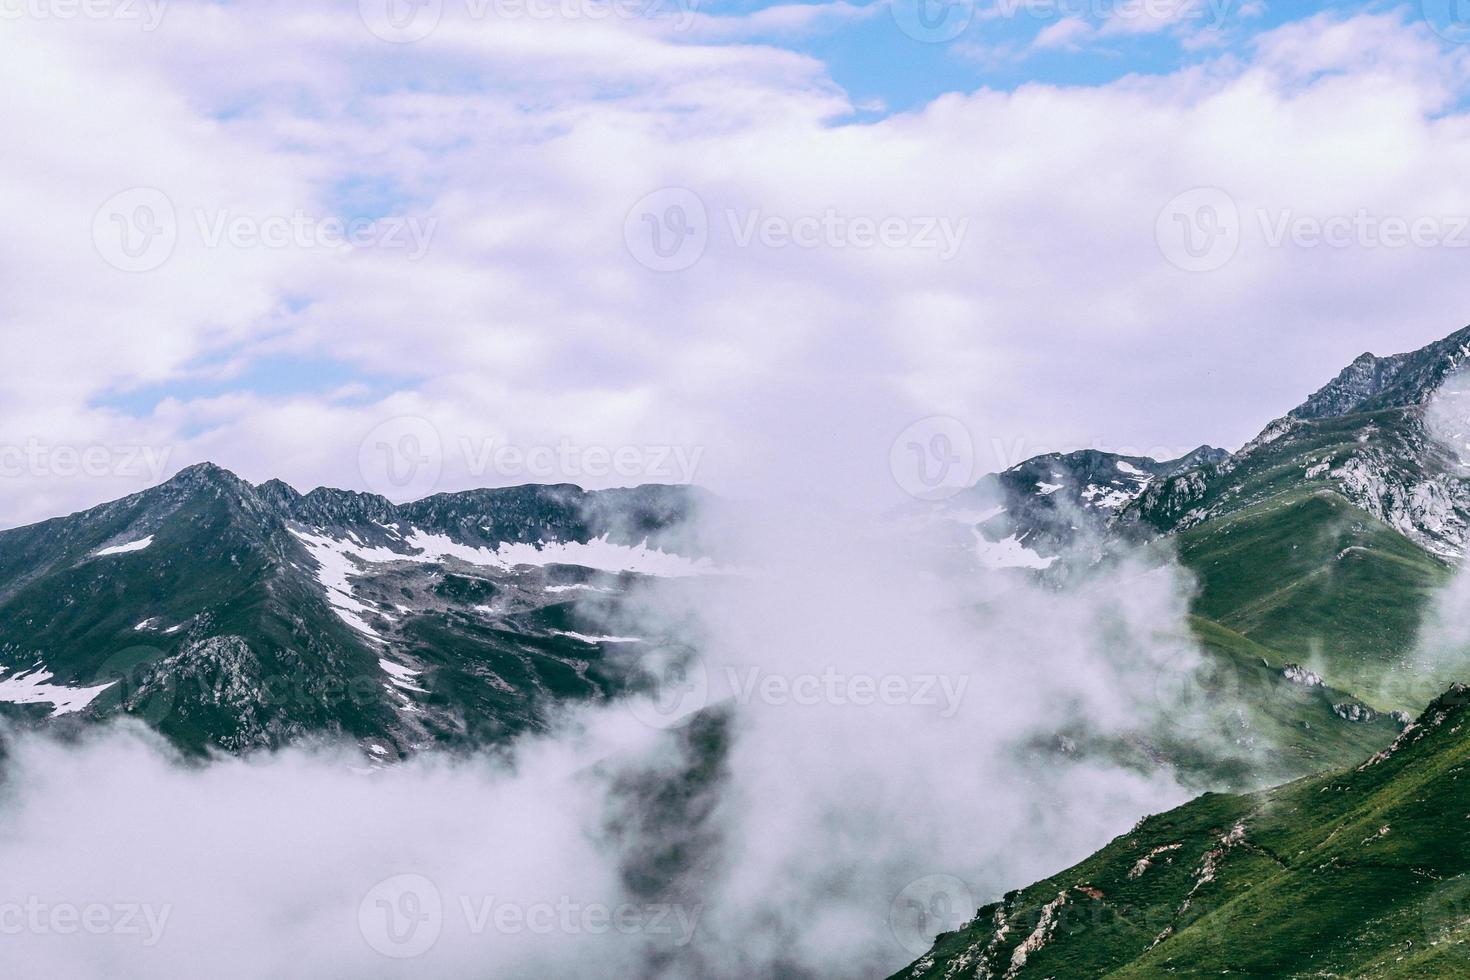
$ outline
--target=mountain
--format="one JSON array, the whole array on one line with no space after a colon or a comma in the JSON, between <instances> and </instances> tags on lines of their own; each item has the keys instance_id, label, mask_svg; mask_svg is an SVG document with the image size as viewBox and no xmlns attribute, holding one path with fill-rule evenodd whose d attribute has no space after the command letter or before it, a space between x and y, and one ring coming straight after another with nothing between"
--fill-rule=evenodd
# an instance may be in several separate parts
<instances>
[{"instance_id":1,"label":"mountain","mask_svg":"<svg viewBox=\"0 0 1470 980\"><path fill-rule=\"evenodd\" d=\"M124 712L140 717L185 748L239 751L317 735L355 738L375 757L391 758L423 745L477 743L540 725L558 701L602 698L630 682L628 652L654 639L611 635L607 627L627 590L711 571L710 558L696 554L689 519L706 495L684 487L653 486L590 493L571 486L532 486L442 494L399 507L378 496L322 488L303 495L278 480L255 486L216 466L201 463L150 490L70 516L0 533L0 710L21 720L90 720Z\"/></svg>"},{"instance_id":2,"label":"mountain","mask_svg":"<svg viewBox=\"0 0 1470 980\"><path fill-rule=\"evenodd\" d=\"M1156 482L1229 458L1227 451L1203 446L1181 459L1161 462L1145 457L1125 456L1094 450L1038 456L998 474L991 474L947 504L954 517L974 521L977 552L983 563L995 568L1016 567L1049 568L1060 559L1081 549L1094 558L1115 516Z\"/></svg>"},{"instance_id":3,"label":"mountain","mask_svg":"<svg viewBox=\"0 0 1470 980\"><path fill-rule=\"evenodd\" d=\"M1470 754L1466 688L1458 684L1436 699L1470 661L1425 662L1418 653L1426 612L1464 559L1470 516L1470 473L1464 462L1470 414L1461 381L1470 353L1470 327L1418 351L1384 358L1365 355L1237 452L1145 479L1106 521L1101 541L1163 548L1195 576L1194 627L1225 695L1250 708L1244 723L1276 750L1301 760L1313 706L1288 700L1261 675L1281 678L1330 702L1332 714L1354 724L1380 724L1390 708L1401 724L1422 708L1419 718L1357 765L1343 768L1348 741L1318 726L1311 750L1337 770L1246 796L1209 793L1173 812L1149 818L1085 862L985 908L961 930L947 935L900 977L1143 977L1231 973L1261 976L1470 976L1469 858L1470 790L1462 779ZM1052 522L1042 519L1032 540L1046 540ZM1038 507L1007 504L1023 520Z\"/></svg>"},{"instance_id":4,"label":"mountain","mask_svg":"<svg viewBox=\"0 0 1470 980\"><path fill-rule=\"evenodd\" d=\"M1149 978L1176 975L1447 977L1470 976L1470 731L1470 692L1458 684L1428 706L1393 744L1356 766L1251 795L1207 794L1175 810L1147 818L1086 861L982 908L960 930L940 936L931 951L892 980L1058 977Z\"/></svg>"},{"instance_id":5,"label":"mountain","mask_svg":"<svg viewBox=\"0 0 1470 980\"><path fill-rule=\"evenodd\" d=\"M1366 352L1304 403L1289 414L1292 418L1311 420L1331 418L1395 408L1423 407L1446 380L1470 360L1470 326L1415 352L1381 358Z\"/></svg>"},{"instance_id":6,"label":"mountain","mask_svg":"<svg viewBox=\"0 0 1470 980\"><path fill-rule=\"evenodd\" d=\"M1328 680L1393 708L1414 710L1448 682L1448 677L1425 673L1412 657L1427 599L1437 592L1464 554L1470 522L1470 483L1462 456L1465 412L1458 379L1470 349L1469 328L1417 352L1388 358L1364 357L1232 456L1152 484L1118 516L1115 528L1168 536L1176 543L1181 560L1200 578L1199 613L1310 666Z\"/></svg>"},{"instance_id":7,"label":"mountain","mask_svg":"<svg viewBox=\"0 0 1470 980\"><path fill-rule=\"evenodd\" d=\"M993 567L1023 569L1060 581L1118 549L1133 550L1141 543L1163 540L1198 582L1197 617L1268 649L1266 659L1280 668L1295 663L1384 711L1415 711L1453 678L1418 661L1415 648L1428 602L1444 587L1470 539L1470 472L1460 454L1470 448L1470 396L1459 380L1470 359L1470 327L1415 352L1387 357L1363 355L1315 394L1233 454L1204 447L1181 460L1161 462L1092 451L1038 457L984 480L949 504L948 518L968 524L979 560Z\"/></svg>"}]
</instances>

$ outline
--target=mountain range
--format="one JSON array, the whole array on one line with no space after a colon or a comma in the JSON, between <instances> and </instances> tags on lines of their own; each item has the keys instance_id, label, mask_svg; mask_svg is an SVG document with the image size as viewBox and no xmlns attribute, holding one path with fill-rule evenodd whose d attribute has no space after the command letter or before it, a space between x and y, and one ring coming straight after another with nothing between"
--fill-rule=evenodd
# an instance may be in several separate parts
<instances>
[{"instance_id":1,"label":"mountain range","mask_svg":"<svg viewBox=\"0 0 1470 980\"><path fill-rule=\"evenodd\" d=\"M544 723L546 712L566 700L603 698L626 680L609 650L640 645L636 638L609 636L601 619L635 581L656 582L708 573L711 560L687 552L686 521L702 494L693 488L656 486L590 493L571 486L531 486L440 495L400 507L373 495L321 489L302 495L278 480L254 486L216 465L188 467L158 487L70 516L0 533L0 710L22 720L72 723L125 713L141 717L185 750L270 748L309 736L357 739L373 757L388 759L428 745L483 744Z\"/></svg>"},{"instance_id":2,"label":"mountain range","mask_svg":"<svg viewBox=\"0 0 1470 980\"><path fill-rule=\"evenodd\" d=\"M966 559L991 573L1057 589L1127 553L1179 564L1195 584L1189 623L1204 657L1199 710L1234 744L1271 750L1249 768L1148 727L1120 740L1090 740L1085 726L1054 719L1055 740L1037 750L1103 754L1139 769L1167 766L1189 785L1218 789L1171 813L1151 817L1080 865L984 907L900 977L1140 976L1228 970L1257 975L1429 976L1463 953L1470 929L1458 908L1470 807L1458 778L1470 756L1463 658L1426 649L1426 633L1470 542L1470 428L1458 381L1470 355L1469 328L1416 352L1384 358L1366 354L1235 453L1207 446L1167 462L1091 450L1034 457L926 510L924 520L953 528ZM652 593L693 588L728 571L699 529L713 496L694 487L655 486L591 492L567 485L463 491L398 505L380 496L323 488L302 494L279 480L255 485L207 462L181 471L162 485L73 515L0 532L0 714L16 724L71 729L126 714L150 724L185 752L250 752L314 738L349 739L380 765L426 748L479 747L547 726L561 707L646 689L645 662L691 638L628 632L628 606ZM701 713L682 737L688 745L724 746L718 706ZM1426 927L1420 910L1449 894L1452 910ZM709 773L709 759L693 758L689 771Z\"/></svg>"}]
</instances>

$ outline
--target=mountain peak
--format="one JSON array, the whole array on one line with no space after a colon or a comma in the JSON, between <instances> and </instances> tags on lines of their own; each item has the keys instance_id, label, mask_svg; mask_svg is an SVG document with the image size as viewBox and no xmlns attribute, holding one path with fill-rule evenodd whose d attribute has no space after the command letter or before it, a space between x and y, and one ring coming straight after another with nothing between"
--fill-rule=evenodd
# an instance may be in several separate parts
<instances>
[{"instance_id":1,"label":"mountain peak","mask_svg":"<svg viewBox=\"0 0 1470 980\"><path fill-rule=\"evenodd\" d=\"M171 484L188 485L208 484L215 485L238 485L246 482L231 471L212 462L204 461L180 469L167 483Z\"/></svg>"},{"instance_id":2,"label":"mountain peak","mask_svg":"<svg viewBox=\"0 0 1470 980\"><path fill-rule=\"evenodd\" d=\"M1383 357L1368 353L1363 353L1335 378L1290 413L1290 417L1305 420L1334 418L1357 413L1426 404L1446 378L1470 360L1470 325L1446 338L1413 352Z\"/></svg>"}]
</instances>

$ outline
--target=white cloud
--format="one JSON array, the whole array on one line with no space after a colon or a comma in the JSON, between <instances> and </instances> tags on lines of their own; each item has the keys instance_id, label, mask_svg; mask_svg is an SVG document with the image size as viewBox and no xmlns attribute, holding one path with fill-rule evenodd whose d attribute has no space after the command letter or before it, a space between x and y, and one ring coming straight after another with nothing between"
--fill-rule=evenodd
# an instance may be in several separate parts
<instances>
[{"instance_id":1,"label":"white cloud","mask_svg":"<svg viewBox=\"0 0 1470 980\"><path fill-rule=\"evenodd\" d=\"M696 761L634 701L587 708L505 752L449 759L431 752L369 774L358 752L301 750L184 765L138 733L98 731L69 744L6 734L0 910L4 963L12 974L78 977L185 977L209 961L212 976L533 976L711 978L782 975L842 978L885 974L912 959L930 936L893 927L909 910L897 900L910 884L940 873L961 880L967 892L941 924L954 927L982 903L1082 857L1137 821L1188 796L1165 772L1141 773L1092 754L1055 752L1061 730L1104 738L1156 729L1218 749L1192 722L1188 678L1199 661L1186 622L1188 583L1169 569L1126 565L1068 592L955 569L949 537L851 519L837 510L758 510L723 530L758 570L691 583L687 590L639 592L613 633L657 637L669 630L698 651L687 711L720 704L731 716L723 755L708 782L649 798ZM476 919L485 902L521 909L678 905L662 928L594 933L557 916L542 930ZM93 905L145 907L161 927L150 933L59 934L50 912ZM381 915L393 913L400 940L437 907L421 958L395 960ZM428 887L378 886L406 874Z\"/></svg>"},{"instance_id":2,"label":"white cloud","mask_svg":"<svg viewBox=\"0 0 1470 980\"><path fill-rule=\"evenodd\" d=\"M1074 50L1079 47L1079 42L1092 36L1096 32L1084 17L1066 17L1051 24L1041 30L1033 42L1034 47L1040 49L1051 49L1056 48Z\"/></svg>"},{"instance_id":3,"label":"white cloud","mask_svg":"<svg viewBox=\"0 0 1470 980\"><path fill-rule=\"evenodd\" d=\"M816 60L771 47L697 44L665 24L636 21L487 23L451 17L418 45L386 45L362 28L353 9L179 5L154 35L116 24L22 25L0 41L7 88L33 93L0 106L5 127L30 134L0 182L0 197L20 234L2 244L11 356L27 368L0 379L0 442L84 446L140 443L168 450L174 466L208 455L251 476L360 486L356 441L386 417L407 411L433 419L448 446L471 442L698 445L706 450L700 478L728 491L832 492L872 501L892 492L886 441L916 418L940 410L966 419L980 447L1163 446L1240 442L1363 349L1407 348L1463 325L1455 249L1272 249L1263 240L1259 213L1470 214L1461 179L1470 142L1455 100L1464 89L1464 57L1397 16L1313 19L1260 36L1248 57L1230 53L1169 75L1128 77L1112 84L957 93L872 124L843 121L852 106ZM205 247L193 216L337 214L344 184L362 178L382 187L382 206L437 225L420 262L395 249ZM199 373L201 363L267 352L342 361L364 377L402 378L399 392L183 395L144 419L89 405L102 394ZM174 256L159 270L125 275L102 262L88 232L101 202L132 185L164 188L183 219ZM1163 260L1153 230L1169 199L1197 185L1226 188L1246 220L1240 253L1219 272L1189 275ZM635 262L623 240L630 207L664 185L696 189L709 215L709 245L685 272L654 273ZM819 222L835 218L967 223L953 260L927 248L740 245L749 221ZM31 467L8 481L4 521L31 520L146 485L145 476L74 480ZM490 481L447 460L445 488Z\"/></svg>"}]
</instances>

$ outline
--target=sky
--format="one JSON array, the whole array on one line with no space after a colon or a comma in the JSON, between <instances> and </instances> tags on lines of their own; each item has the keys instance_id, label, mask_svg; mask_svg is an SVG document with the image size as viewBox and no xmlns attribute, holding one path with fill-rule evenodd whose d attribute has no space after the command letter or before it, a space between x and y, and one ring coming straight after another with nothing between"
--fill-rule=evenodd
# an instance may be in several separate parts
<instances>
[{"instance_id":1,"label":"sky","mask_svg":"<svg viewBox=\"0 0 1470 980\"><path fill-rule=\"evenodd\" d=\"M7 133L0 171L0 328L8 358L0 379L0 527L56 516L141 489L204 459L253 479L369 490L400 499L471 487L554 481L597 486L694 481L731 496L790 496L882 508L918 492L935 465L952 487L1040 453L1090 447L1165 458L1207 442L1235 449L1362 353L1411 350L1470 323L1463 283L1470 246L1470 8L1456 0L1404 4L1178 0L904 0L771 5L683 0L326 0L320 3L117 0L0 0L0 132Z\"/></svg>"}]
</instances>

